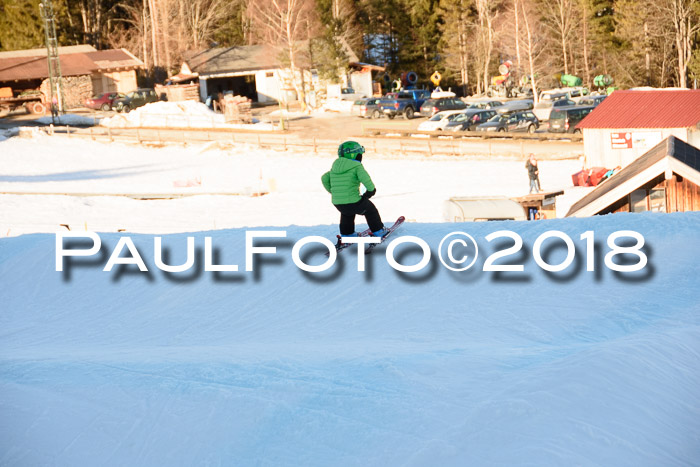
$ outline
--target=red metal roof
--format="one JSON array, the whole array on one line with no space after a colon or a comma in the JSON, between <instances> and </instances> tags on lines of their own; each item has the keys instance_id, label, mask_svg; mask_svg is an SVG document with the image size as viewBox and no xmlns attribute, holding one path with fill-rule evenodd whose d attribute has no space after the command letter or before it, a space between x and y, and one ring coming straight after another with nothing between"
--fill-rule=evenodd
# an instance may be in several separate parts
<instances>
[{"instance_id":1,"label":"red metal roof","mask_svg":"<svg viewBox=\"0 0 700 467\"><path fill-rule=\"evenodd\" d=\"M614 129L655 128L682 128L695 127L700 121L700 90L676 89L652 89L648 90L621 90L615 91L605 99L585 118L576 127L583 129L601 129L605 128Z\"/></svg>"}]
</instances>

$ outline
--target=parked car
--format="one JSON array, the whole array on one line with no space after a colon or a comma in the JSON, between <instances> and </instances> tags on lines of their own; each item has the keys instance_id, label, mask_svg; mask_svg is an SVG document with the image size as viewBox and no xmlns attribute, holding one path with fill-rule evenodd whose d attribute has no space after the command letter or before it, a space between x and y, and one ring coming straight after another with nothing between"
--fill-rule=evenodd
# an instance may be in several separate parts
<instances>
[{"instance_id":1,"label":"parked car","mask_svg":"<svg viewBox=\"0 0 700 467\"><path fill-rule=\"evenodd\" d=\"M113 108L118 112L127 112L133 109L152 102L157 102L159 99L154 89L150 88L141 88L128 93L122 98L116 99L113 104Z\"/></svg>"},{"instance_id":2,"label":"parked car","mask_svg":"<svg viewBox=\"0 0 700 467\"><path fill-rule=\"evenodd\" d=\"M461 110L450 110L446 111L438 112L426 121L422 122L417 129L420 131L431 131L444 130L449 122L453 121L457 116L464 112Z\"/></svg>"},{"instance_id":3,"label":"parked car","mask_svg":"<svg viewBox=\"0 0 700 467\"><path fill-rule=\"evenodd\" d=\"M548 121L552 109L559 107L570 106L577 104L573 101L565 97L555 99L554 101L549 99L540 101L534 108L533 111L534 113L540 121Z\"/></svg>"},{"instance_id":4,"label":"parked car","mask_svg":"<svg viewBox=\"0 0 700 467\"><path fill-rule=\"evenodd\" d=\"M366 96L366 94L360 92L356 92L353 88L342 88L341 90L341 94L340 96L341 100L353 100L363 98L367 97Z\"/></svg>"},{"instance_id":5,"label":"parked car","mask_svg":"<svg viewBox=\"0 0 700 467\"><path fill-rule=\"evenodd\" d=\"M377 119L382 117L383 113L379 104L381 98L367 98L355 101L352 107L351 112L352 115L358 115L359 117Z\"/></svg>"},{"instance_id":6,"label":"parked car","mask_svg":"<svg viewBox=\"0 0 700 467\"><path fill-rule=\"evenodd\" d=\"M534 103L533 99L522 99L518 100L507 101L500 106L495 108L499 113L508 113L516 111L520 111L529 110L533 109Z\"/></svg>"},{"instance_id":7,"label":"parked car","mask_svg":"<svg viewBox=\"0 0 700 467\"><path fill-rule=\"evenodd\" d=\"M545 100L555 100L563 98L567 98L577 102L582 98L590 94L588 88L579 86L577 87L570 87L560 88L545 90L540 93L540 101Z\"/></svg>"},{"instance_id":8,"label":"parked car","mask_svg":"<svg viewBox=\"0 0 700 467\"><path fill-rule=\"evenodd\" d=\"M549 131L554 132L578 133L582 130L576 129L576 125L588 115L596 106L579 106L553 108L549 120Z\"/></svg>"},{"instance_id":9,"label":"parked car","mask_svg":"<svg viewBox=\"0 0 700 467\"><path fill-rule=\"evenodd\" d=\"M607 96L608 95L597 95L595 96L585 96L587 97L581 99L578 104L582 106L591 106L595 107L601 103Z\"/></svg>"},{"instance_id":10,"label":"parked car","mask_svg":"<svg viewBox=\"0 0 700 467\"><path fill-rule=\"evenodd\" d=\"M464 110L468 106L460 99L455 97L453 98L450 97L446 98L431 98L425 101L420 108L420 113L422 116L431 117L440 112L451 110Z\"/></svg>"},{"instance_id":11,"label":"parked car","mask_svg":"<svg viewBox=\"0 0 700 467\"><path fill-rule=\"evenodd\" d=\"M477 101L467 102L467 109L491 109L503 106L503 104L501 101L493 100L481 100Z\"/></svg>"},{"instance_id":12,"label":"parked car","mask_svg":"<svg viewBox=\"0 0 700 467\"><path fill-rule=\"evenodd\" d=\"M539 121L532 111L522 111L509 114L499 114L493 117L488 121L480 125L476 128L477 131L516 132L523 132L534 133L539 126Z\"/></svg>"},{"instance_id":13,"label":"parked car","mask_svg":"<svg viewBox=\"0 0 700 467\"><path fill-rule=\"evenodd\" d=\"M126 97L123 93L113 92L107 92L99 95L94 96L85 100L85 106L92 109L99 110L107 111L112 109L114 101L117 99Z\"/></svg>"},{"instance_id":14,"label":"parked car","mask_svg":"<svg viewBox=\"0 0 700 467\"><path fill-rule=\"evenodd\" d=\"M380 100L380 104L383 112L388 118L392 119L398 115L402 115L407 119L412 119L414 115L421 107L426 100L430 98L430 91L417 89L405 90L396 93L390 93Z\"/></svg>"},{"instance_id":15,"label":"parked car","mask_svg":"<svg viewBox=\"0 0 700 467\"><path fill-rule=\"evenodd\" d=\"M571 87L573 88L568 88L569 98L578 104L580 101L582 99L589 95L589 90L585 87Z\"/></svg>"},{"instance_id":16,"label":"parked car","mask_svg":"<svg viewBox=\"0 0 700 467\"><path fill-rule=\"evenodd\" d=\"M446 131L472 131L479 125L487 121L498 113L493 109L490 110L484 109L469 109L459 114L451 121L447 125L444 129Z\"/></svg>"}]
</instances>

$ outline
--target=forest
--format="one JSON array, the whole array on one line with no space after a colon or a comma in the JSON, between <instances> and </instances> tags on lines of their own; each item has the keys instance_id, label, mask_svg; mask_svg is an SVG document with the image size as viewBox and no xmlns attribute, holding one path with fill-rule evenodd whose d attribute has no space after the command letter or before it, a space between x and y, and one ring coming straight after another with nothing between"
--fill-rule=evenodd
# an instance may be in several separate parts
<instances>
[{"instance_id":1,"label":"forest","mask_svg":"<svg viewBox=\"0 0 700 467\"><path fill-rule=\"evenodd\" d=\"M329 80L337 79L346 63L349 48L364 62L385 66L390 77L406 71L416 71L422 84L428 84L430 75L437 70L444 76L444 83L464 95L484 91L501 63L510 59L517 74L539 80L543 86L554 85L557 73L579 76L590 87L596 74L613 75L616 86L696 87L700 78L700 1L694 0L117 0L53 0L60 45L89 44L99 49L124 47L146 63L145 75L158 81L177 70L188 52L210 48L267 43L293 54L306 47L311 59L310 65ZM0 0L0 51L45 47L39 0Z\"/></svg>"}]
</instances>

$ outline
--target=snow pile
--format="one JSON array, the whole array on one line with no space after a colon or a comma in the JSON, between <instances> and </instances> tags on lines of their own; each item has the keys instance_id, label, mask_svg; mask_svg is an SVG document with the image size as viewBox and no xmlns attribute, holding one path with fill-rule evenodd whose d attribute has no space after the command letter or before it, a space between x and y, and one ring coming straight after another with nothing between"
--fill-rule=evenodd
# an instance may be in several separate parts
<instances>
[{"instance_id":1,"label":"snow pile","mask_svg":"<svg viewBox=\"0 0 700 467\"><path fill-rule=\"evenodd\" d=\"M51 116L46 116L36 119L35 121L42 124L49 125L53 123L57 125L74 126L91 126L100 124L101 119L94 116L86 116L74 114L64 114L57 116L54 121Z\"/></svg>"},{"instance_id":2,"label":"snow pile","mask_svg":"<svg viewBox=\"0 0 700 467\"><path fill-rule=\"evenodd\" d=\"M226 123L224 115L211 111L204 103L192 101L181 101L177 102L154 102L135 109L127 113L119 114L113 117L104 119L99 123L103 126L115 128L136 127L169 128L227 128L252 129L266 131L272 131L276 129L274 125L266 123L246 124L238 124Z\"/></svg>"},{"instance_id":3,"label":"snow pile","mask_svg":"<svg viewBox=\"0 0 700 467\"><path fill-rule=\"evenodd\" d=\"M325 111L328 111L344 113L351 113L352 107L354 105L354 101L350 100L334 99L327 99L321 108Z\"/></svg>"},{"instance_id":4,"label":"snow pile","mask_svg":"<svg viewBox=\"0 0 700 467\"><path fill-rule=\"evenodd\" d=\"M452 466L475 465L694 465L700 454L700 317L698 213L665 215L647 213L554 221L477 223L459 225L406 223L397 234L419 236L434 248L455 226L472 234L484 248L476 269L463 273L451 273L435 260L421 273L399 274L386 263L383 246L368 258L368 271L357 272L354 252L346 249L330 274L303 274L291 261L292 244L307 235L333 236L336 226L286 228L288 238L273 243L279 251L257 263L255 273L245 273L244 229L192 234L199 255L193 271L167 274L154 268L154 236L131 236L151 272L141 273L133 266L101 271L121 235L102 234L104 257L74 259L63 274L55 272L55 237L44 233L0 240L0 421L0 465L268 465L285 466L373 465ZM593 231L603 253L607 236L618 230L638 230L646 240L649 264L642 274L614 274L597 261L596 272L587 272L582 232ZM577 261L562 273L545 273L533 262L530 248L543 232L556 229L564 232L577 243ZM480 270L487 254L513 245L492 246L483 237L502 228L518 232L527 248L508 260L525 265L522 273L487 273ZM186 234L163 237L166 264L178 265L186 262ZM238 273L203 272L203 237L211 236L216 264L239 264ZM416 251L397 252L404 265L417 263ZM556 248L548 256L551 265L562 261L566 251ZM307 261L316 265L326 260L320 251L308 253Z\"/></svg>"}]
</instances>

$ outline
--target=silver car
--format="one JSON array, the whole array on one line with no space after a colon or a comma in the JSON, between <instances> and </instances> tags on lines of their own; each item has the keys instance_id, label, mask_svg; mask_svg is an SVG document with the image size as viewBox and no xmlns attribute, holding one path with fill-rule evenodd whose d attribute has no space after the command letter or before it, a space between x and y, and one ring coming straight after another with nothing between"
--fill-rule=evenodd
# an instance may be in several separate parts
<instances>
[{"instance_id":1,"label":"silver car","mask_svg":"<svg viewBox=\"0 0 700 467\"><path fill-rule=\"evenodd\" d=\"M351 115L356 115L363 118L368 118L377 119L382 117L383 113L381 107L379 106L379 102L381 98L366 98L364 99L356 100L353 104L351 111Z\"/></svg>"}]
</instances>

